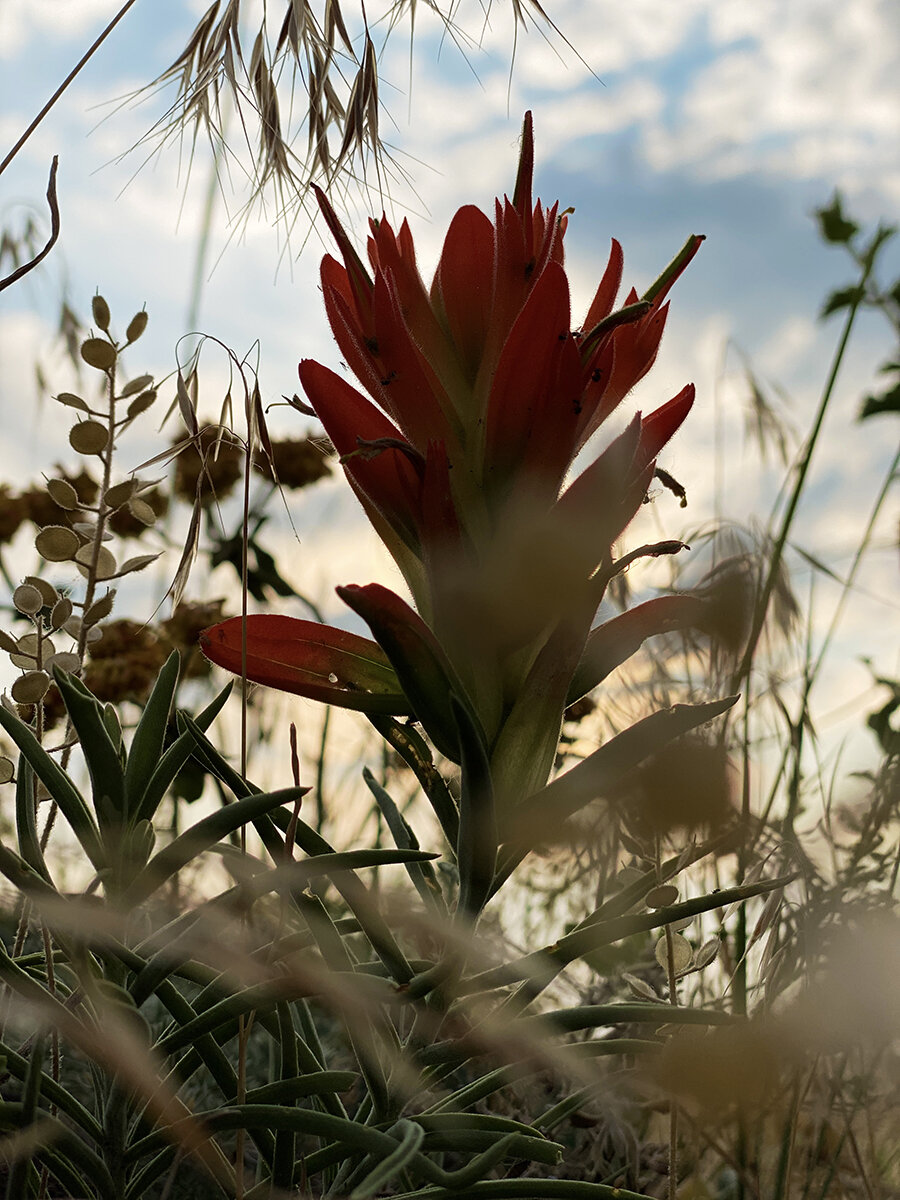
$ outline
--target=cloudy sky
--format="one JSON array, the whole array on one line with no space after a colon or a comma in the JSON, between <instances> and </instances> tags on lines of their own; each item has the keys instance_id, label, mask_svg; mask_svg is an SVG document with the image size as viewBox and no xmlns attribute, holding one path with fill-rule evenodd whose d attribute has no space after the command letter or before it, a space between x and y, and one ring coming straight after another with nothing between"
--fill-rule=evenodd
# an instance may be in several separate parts
<instances>
[{"instance_id":1,"label":"cloudy sky","mask_svg":"<svg viewBox=\"0 0 900 1200\"><path fill-rule=\"evenodd\" d=\"M687 515L663 497L654 515L671 535L719 516L764 526L782 473L762 466L743 433L748 391L743 372L748 362L791 427L806 430L826 378L841 319L817 322L824 295L854 281L850 260L819 240L812 214L839 186L852 213L869 226L900 211L900 12L893 0L629 0L554 0L545 7L567 41L535 27L519 33L514 68L509 72L513 29L506 3L496 0L486 25L480 5L461 5L456 20L471 37L455 44L420 6L411 68L407 27L399 25L382 57L383 132L403 173L390 186L389 213L410 216L424 272L430 275L448 220L462 202L490 206L494 195L512 189L522 112L535 110L537 194L575 209L566 239L575 313L588 302L615 235L626 250L626 280L642 291L692 232L708 235L702 251L676 289L659 363L630 405L650 407L694 380L698 404L665 463L689 488ZM15 229L41 204L51 155L58 153L63 234L44 271L0 298L0 442L4 478L21 485L68 450L56 408L36 400L32 364L40 355L56 390L68 386L52 330L61 284L82 313L99 287L120 327L146 302L151 328L133 352L133 372L170 373L187 317L209 166L201 153L189 174L187 146L130 150L164 110L160 99L118 104L169 65L207 5L193 0L140 0L0 180L0 224ZM262 395L268 403L295 389L297 359L312 355L336 366L315 280L323 242L316 231L301 254L305 225L300 217L287 244L271 207L244 224L237 220L248 195L238 186L217 196L198 327L242 353L258 343ZM892 347L887 324L877 314L862 320L841 374L796 540L838 573L846 570L898 439L894 417L858 425L854 413ZM116 9L114 0L0 0L0 150L10 145ZM848 734L878 697L859 658L870 654L884 674L898 673L896 504L880 524L822 701L822 727ZM323 485L293 509L300 543L292 546L290 578L336 613L329 591L335 584L386 575L388 567L340 483ZM209 355L206 417L215 416L224 384L224 364ZM366 208L382 204L373 191L347 198L359 229ZM153 451L152 439L122 451L128 468ZM297 429L296 415L273 411L273 426L285 433ZM826 621L834 594L819 584L814 602ZM887 255L886 279L897 277L900 255ZM809 580L799 573L797 588L806 597Z\"/></svg>"}]
</instances>

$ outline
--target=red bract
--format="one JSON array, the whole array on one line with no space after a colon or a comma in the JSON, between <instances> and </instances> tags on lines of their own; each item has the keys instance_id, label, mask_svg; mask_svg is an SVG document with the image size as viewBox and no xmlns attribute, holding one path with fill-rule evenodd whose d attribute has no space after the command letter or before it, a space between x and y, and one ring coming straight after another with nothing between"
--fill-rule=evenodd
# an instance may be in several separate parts
<instances>
[{"instance_id":1,"label":"red bract","mask_svg":"<svg viewBox=\"0 0 900 1200\"><path fill-rule=\"evenodd\" d=\"M624 265L621 247L613 240L609 264L582 327L572 327L563 249L567 218L531 199L533 150L530 114L526 119L514 200L497 201L494 222L472 205L461 209L452 221L430 292L421 281L407 221L396 235L387 220L372 221L368 249L372 273L365 269L323 193L318 198L342 252L343 266L327 256L322 265L322 287L331 326L343 356L371 399L360 396L348 405L344 380L317 364L301 363L301 380L311 402L342 455L353 451L359 439L393 438L410 449L384 449L386 458L415 452L424 461L431 440L445 445L460 509L466 509L469 489L477 487L489 508L505 501L513 490L555 499L576 453L653 364L665 323L667 293L703 240L693 236L642 303L632 289L623 310L612 312ZM397 537L407 542L416 507L411 496L398 506L395 488L382 486L371 468L352 458L344 466L368 510L378 509Z\"/></svg>"},{"instance_id":2,"label":"red bract","mask_svg":"<svg viewBox=\"0 0 900 1200\"><path fill-rule=\"evenodd\" d=\"M242 665L249 680L344 707L385 714L406 715L412 710L386 655L378 644L343 630L281 615L258 614L246 617L246 627L240 617L232 618L206 630L200 636L200 647L211 660L237 674L242 674ZM244 653L244 627L246 632L246 657Z\"/></svg>"},{"instance_id":3,"label":"red bract","mask_svg":"<svg viewBox=\"0 0 900 1200\"><path fill-rule=\"evenodd\" d=\"M566 488L566 478L579 451L655 361L667 314L666 295L703 240L693 236L642 299L632 288L616 311L623 270L623 250L614 239L605 271L582 325L573 325L563 256L568 217L532 198L533 150L531 114L526 116L514 197L496 201L493 220L474 206L462 207L451 223L430 289L422 282L407 221L396 232L386 219L370 222L367 267L322 192L316 194L343 261L326 255L320 272L326 310L342 356L363 390L316 361L300 362L300 383L339 453L349 482L404 575L418 612L382 587L341 592L372 629L414 711L441 750L458 759L459 713L482 740L502 802L542 786L552 765L562 715L606 584L613 571L612 548L645 498L658 454L685 419L695 396L691 385L647 417L638 417ZM292 689L319 696L324 683L304 684L313 651L307 639L288 654L300 674L290 680ZM354 684L353 706L384 712L377 689ZM255 628L247 633L248 653L266 655ZM267 681L285 687L284 655ZM641 638L652 632L653 609L639 623ZM216 659L214 638L204 648Z\"/></svg>"}]
</instances>

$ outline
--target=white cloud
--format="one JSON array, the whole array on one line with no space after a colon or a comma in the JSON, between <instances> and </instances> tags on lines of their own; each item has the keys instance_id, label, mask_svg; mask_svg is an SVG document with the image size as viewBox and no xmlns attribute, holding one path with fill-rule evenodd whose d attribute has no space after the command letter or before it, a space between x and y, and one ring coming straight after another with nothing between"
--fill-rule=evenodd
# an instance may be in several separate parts
<instances>
[{"instance_id":1,"label":"white cloud","mask_svg":"<svg viewBox=\"0 0 900 1200\"><path fill-rule=\"evenodd\" d=\"M900 24L890 0L863 0L841 11L839 23L823 20L822 5L814 0L802 0L791 5L711 3L707 13L711 38L724 49L692 77L682 98L675 101L673 120L644 130L644 147L649 163L657 170L695 166L708 178L725 178L760 172L781 177L838 181L855 193L869 188L886 198L899 196L900 160L895 132L900 124L900 91L896 84L900 52Z\"/></svg>"},{"instance_id":2,"label":"white cloud","mask_svg":"<svg viewBox=\"0 0 900 1200\"><path fill-rule=\"evenodd\" d=\"M804 359L807 353L816 340L818 331L816 325L807 317L795 314L789 316L776 330L755 356L754 367L771 376L782 380L787 373L796 371L798 360Z\"/></svg>"},{"instance_id":3,"label":"white cloud","mask_svg":"<svg viewBox=\"0 0 900 1200\"><path fill-rule=\"evenodd\" d=\"M548 11L557 27L574 49L575 54L551 32L545 40L538 29L520 39L515 67L524 78L551 89L570 88L596 77L605 82L607 76L662 59L674 53L687 39L699 18L708 7L709 0L680 0L677 4L664 0L632 0L627 4L586 4L581 0L558 0ZM507 45L506 30L499 28L491 45L502 52Z\"/></svg>"},{"instance_id":4,"label":"white cloud","mask_svg":"<svg viewBox=\"0 0 900 1200\"><path fill-rule=\"evenodd\" d=\"M0 6L0 59L10 59L21 52L32 39L42 40L48 36L66 38L81 34L102 18L111 19L119 6L111 4L109 0L5 0Z\"/></svg>"}]
</instances>

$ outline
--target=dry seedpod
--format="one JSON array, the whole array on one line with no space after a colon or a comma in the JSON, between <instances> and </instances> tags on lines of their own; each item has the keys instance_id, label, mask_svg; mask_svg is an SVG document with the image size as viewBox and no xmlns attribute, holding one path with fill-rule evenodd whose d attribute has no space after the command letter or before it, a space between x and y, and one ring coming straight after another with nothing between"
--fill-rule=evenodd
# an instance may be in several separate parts
<instances>
[{"instance_id":1,"label":"dry seedpod","mask_svg":"<svg viewBox=\"0 0 900 1200\"><path fill-rule=\"evenodd\" d=\"M4 631L0 630L0 649L9 654L17 653L18 647L16 639Z\"/></svg>"},{"instance_id":2,"label":"dry seedpod","mask_svg":"<svg viewBox=\"0 0 900 1200\"><path fill-rule=\"evenodd\" d=\"M53 630L57 630L65 626L72 616L73 610L73 604L71 600L66 597L59 599L52 607L50 615L50 625Z\"/></svg>"},{"instance_id":3,"label":"dry seedpod","mask_svg":"<svg viewBox=\"0 0 900 1200\"><path fill-rule=\"evenodd\" d=\"M153 376L148 374L144 374L133 379L123 386L118 398L123 399L146 390L153 382Z\"/></svg>"},{"instance_id":4,"label":"dry seedpod","mask_svg":"<svg viewBox=\"0 0 900 1200\"><path fill-rule=\"evenodd\" d=\"M158 553L143 555L130 558L124 562L119 572L120 575L123 575L136 572L144 569L159 558L162 552Z\"/></svg>"},{"instance_id":5,"label":"dry seedpod","mask_svg":"<svg viewBox=\"0 0 900 1200\"><path fill-rule=\"evenodd\" d=\"M55 503L64 510L76 510L81 507L76 490L68 481L60 479L49 479L46 484L47 492Z\"/></svg>"},{"instance_id":6,"label":"dry seedpod","mask_svg":"<svg viewBox=\"0 0 900 1200\"><path fill-rule=\"evenodd\" d=\"M96 553L96 560L95 577L99 579L109 579L117 573L117 564L114 554L106 547L101 545ZM94 561L95 547L91 544L84 544L75 554L75 561L81 574L85 577L89 575L91 567Z\"/></svg>"},{"instance_id":7,"label":"dry seedpod","mask_svg":"<svg viewBox=\"0 0 900 1200\"><path fill-rule=\"evenodd\" d=\"M88 404L80 397L75 394L65 392L61 392L55 397L57 401L66 406L74 408L84 412L91 412Z\"/></svg>"},{"instance_id":8,"label":"dry seedpod","mask_svg":"<svg viewBox=\"0 0 900 1200\"><path fill-rule=\"evenodd\" d=\"M675 973L680 973L689 967L693 958L693 949L688 941L679 934L673 934L671 938L672 948L672 959ZM655 957L657 961L664 969L668 969L668 939L664 936L657 941L655 948Z\"/></svg>"},{"instance_id":9,"label":"dry seedpod","mask_svg":"<svg viewBox=\"0 0 900 1200\"><path fill-rule=\"evenodd\" d=\"M150 389L141 393L132 401L127 410L127 418L132 419L148 409L155 401L157 397L157 393L155 389Z\"/></svg>"},{"instance_id":10,"label":"dry seedpod","mask_svg":"<svg viewBox=\"0 0 900 1200\"><path fill-rule=\"evenodd\" d=\"M108 507L115 509L126 503L134 496L140 485L140 481L136 479L129 479L112 486L104 493L103 500Z\"/></svg>"},{"instance_id":11,"label":"dry seedpod","mask_svg":"<svg viewBox=\"0 0 900 1200\"><path fill-rule=\"evenodd\" d=\"M13 592L13 603L16 609L24 615L35 616L44 605L43 597L38 589L30 584L21 584Z\"/></svg>"},{"instance_id":12,"label":"dry seedpod","mask_svg":"<svg viewBox=\"0 0 900 1200\"><path fill-rule=\"evenodd\" d=\"M666 907L674 903L678 897L678 889L675 885L669 884L664 884L654 888L645 896L645 902L649 908L656 909Z\"/></svg>"},{"instance_id":13,"label":"dry seedpod","mask_svg":"<svg viewBox=\"0 0 900 1200\"><path fill-rule=\"evenodd\" d=\"M660 997L652 986L638 977L628 973L623 972L621 977L628 986L634 996L640 1000L646 1000L659 1003Z\"/></svg>"},{"instance_id":14,"label":"dry seedpod","mask_svg":"<svg viewBox=\"0 0 900 1200\"><path fill-rule=\"evenodd\" d=\"M10 759L4 756L0 756L0 784L8 783L14 778L14 764Z\"/></svg>"},{"instance_id":15,"label":"dry seedpod","mask_svg":"<svg viewBox=\"0 0 900 1200\"><path fill-rule=\"evenodd\" d=\"M128 345L137 340L144 332L147 326L149 318L146 311L142 310L133 317L126 330L126 338Z\"/></svg>"},{"instance_id":16,"label":"dry seedpod","mask_svg":"<svg viewBox=\"0 0 900 1200\"><path fill-rule=\"evenodd\" d=\"M644 872L637 868L632 866L625 866L618 871L615 877L615 886L619 889L623 889L635 883L644 877Z\"/></svg>"},{"instance_id":17,"label":"dry seedpod","mask_svg":"<svg viewBox=\"0 0 900 1200\"><path fill-rule=\"evenodd\" d=\"M50 676L43 670L33 670L27 672L14 681L9 692L17 704L35 704L42 700L50 686L51 682Z\"/></svg>"},{"instance_id":18,"label":"dry seedpod","mask_svg":"<svg viewBox=\"0 0 900 1200\"><path fill-rule=\"evenodd\" d=\"M105 332L109 329L111 315L109 307L105 299L97 293L92 299L92 310L93 318L97 326Z\"/></svg>"},{"instance_id":19,"label":"dry seedpod","mask_svg":"<svg viewBox=\"0 0 900 1200\"><path fill-rule=\"evenodd\" d=\"M55 667L69 673L73 673L78 670L81 664L77 654L67 651L62 651L54 654L45 660L45 666L47 670L51 670Z\"/></svg>"},{"instance_id":20,"label":"dry seedpod","mask_svg":"<svg viewBox=\"0 0 900 1200\"><path fill-rule=\"evenodd\" d=\"M714 961L718 955L721 945L721 943L718 937L714 937L703 944L696 953L694 965L697 970L701 970Z\"/></svg>"},{"instance_id":21,"label":"dry seedpod","mask_svg":"<svg viewBox=\"0 0 900 1200\"><path fill-rule=\"evenodd\" d=\"M55 647L50 638L46 637L40 639L37 633L30 633L24 635L17 640L15 652L10 652L10 660L14 666L30 671L36 667L38 652L47 657L55 652Z\"/></svg>"},{"instance_id":22,"label":"dry seedpod","mask_svg":"<svg viewBox=\"0 0 900 1200\"><path fill-rule=\"evenodd\" d=\"M88 420L77 423L70 431L69 441L73 449L80 454L89 455L97 455L102 453L106 450L109 440L108 429L98 421Z\"/></svg>"},{"instance_id":23,"label":"dry seedpod","mask_svg":"<svg viewBox=\"0 0 900 1200\"><path fill-rule=\"evenodd\" d=\"M81 634L83 624L81 616L73 615L63 624L63 632L73 639L77 641ZM96 642L102 635L101 631L96 627L92 627L87 630L86 641L90 643Z\"/></svg>"},{"instance_id":24,"label":"dry seedpod","mask_svg":"<svg viewBox=\"0 0 900 1200\"><path fill-rule=\"evenodd\" d=\"M110 614L112 610L116 593L115 589L111 589L105 595L94 602L84 614L82 620L84 624L92 625L102 620Z\"/></svg>"},{"instance_id":25,"label":"dry seedpod","mask_svg":"<svg viewBox=\"0 0 900 1200\"><path fill-rule=\"evenodd\" d=\"M36 632L21 636L17 641L16 651L10 653L10 660L13 665L21 669L33 669L36 663L39 646L39 640Z\"/></svg>"},{"instance_id":26,"label":"dry seedpod","mask_svg":"<svg viewBox=\"0 0 900 1200\"><path fill-rule=\"evenodd\" d=\"M104 339L98 338L88 338L80 348L81 356L88 365L102 371L110 371L116 363L116 349L111 343Z\"/></svg>"},{"instance_id":27,"label":"dry seedpod","mask_svg":"<svg viewBox=\"0 0 900 1200\"><path fill-rule=\"evenodd\" d=\"M84 540L91 541L95 540L97 533L97 527L95 521L85 522L74 522L72 526L73 530ZM106 542L113 541L113 534L105 530L100 540Z\"/></svg>"},{"instance_id":28,"label":"dry seedpod","mask_svg":"<svg viewBox=\"0 0 900 1200\"><path fill-rule=\"evenodd\" d=\"M156 513L152 506L138 497L134 497L128 504L128 509L135 518L143 524L149 527L155 524L156 520Z\"/></svg>"},{"instance_id":29,"label":"dry seedpod","mask_svg":"<svg viewBox=\"0 0 900 1200\"><path fill-rule=\"evenodd\" d=\"M38 576L28 575L24 577L23 582L36 588L41 594L44 606L51 607L59 600L59 594L54 586L46 580Z\"/></svg>"},{"instance_id":30,"label":"dry seedpod","mask_svg":"<svg viewBox=\"0 0 900 1200\"><path fill-rule=\"evenodd\" d=\"M77 552L81 543L76 533L70 527L57 525L49 525L40 530L35 539L35 547L37 551L45 560L53 562L71 560Z\"/></svg>"}]
</instances>

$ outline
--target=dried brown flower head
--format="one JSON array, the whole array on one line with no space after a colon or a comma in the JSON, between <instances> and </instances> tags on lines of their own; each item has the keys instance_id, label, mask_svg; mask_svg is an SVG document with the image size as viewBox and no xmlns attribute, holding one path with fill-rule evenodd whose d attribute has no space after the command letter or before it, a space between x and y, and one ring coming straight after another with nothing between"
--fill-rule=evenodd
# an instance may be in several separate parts
<instances>
[{"instance_id":1,"label":"dried brown flower head","mask_svg":"<svg viewBox=\"0 0 900 1200\"><path fill-rule=\"evenodd\" d=\"M233 435L214 425L204 425L193 443L183 449L175 458L175 478L172 491L181 499L192 504L199 493L200 503L205 506L230 494L242 473L243 448Z\"/></svg>"},{"instance_id":2,"label":"dried brown flower head","mask_svg":"<svg viewBox=\"0 0 900 1200\"><path fill-rule=\"evenodd\" d=\"M37 527L42 528L49 525L70 525L73 518L78 519L78 510L66 509L57 504L48 492L46 484L42 483L33 486L22 493L21 498L27 509L27 516ZM57 465L53 473L53 478L63 480L74 488L80 502L87 504L95 503L99 490L99 486L95 479L85 470L75 474L67 473Z\"/></svg>"},{"instance_id":3,"label":"dried brown flower head","mask_svg":"<svg viewBox=\"0 0 900 1200\"><path fill-rule=\"evenodd\" d=\"M109 529L118 536L138 538L148 529L148 525L133 514L127 503L110 516L108 523ZM140 500L149 505L158 518L164 515L168 508L168 497L158 488L153 488L148 490L140 492Z\"/></svg>"},{"instance_id":4,"label":"dried brown flower head","mask_svg":"<svg viewBox=\"0 0 900 1200\"><path fill-rule=\"evenodd\" d=\"M211 665L199 648L198 638L202 630L224 619L224 598L206 602L180 603L174 610L171 617L160 623L160 630L171 647L179 651L182 661L182 677L187 678L203 677L209 674Z\"/></svg>"},{"instance_id":5,"label":"dried brown flower head","mask_svg":"<svg viewBox=\"0 0 900 1200\"><path fill-rule=\"evenodd\" d=\"M115 702L129 700L141 703L146 699L168 654L168 649L152 627L128 620L118 620L104 623L100 626L103 636L89 647L83 678L86 685L101 701Z\"/></svg>"},{"instance_id":6,"label":"dried brown flower head","mask_svg":"<svg viewBox=\"0 0 900 1200\"><path fill-rule=\"evenodd\" d=\"M332 474L321 439L306 437L301 439L272 440L271 446L277 480L283 487L300 489ZM268 479L272 478L271 466L265 454L260 454L254 461L254 470Z\"/></svg>"},{"instance_id":7,"label":"dried brown flower head","mask_svg":"<svg viewBox=\"0 0 900 1200\"><path fill-rule=\"evenodd\" d=\"M580 722L593 713L597 707L596 701L587 694L573 703L565 710L564 719L567 722L572 722L576 723Z\"/></svg>"},{"instance_id":8,"label":"dried brown flower head","mask_svg":"<svg viewBox=\"0 0 900 1200\"><path fill-rule=\"evenodd\" d=\"M16 495L6 484L0 484L0 545L11 542L22 522L27 519L29 510L24 497Z\"/></svg>"},{"instance_id":9,"label":"dried brown flower head","mask_svg":"<svg viewBox=\"0 0 900 1200\"><path fill-rule=\"evenodd\" d=\"M42 716L43 728L45 732L63 724L67 715L61 694L56 685L52 684L42 699ZM33 704L17 704L16 710L20 718L29 725L34 723L37 706Z\"/></svg>"},{"instance_id":10,"label":"dried brown flower head","mask_svg":"<svg viewBox=\"0 0 900 1200\"><path fill-rule=\"evenodd\" d=\"M727 753L723 746L711 744L696 736L686 736L669 744L632 771L615 796L627 826L640 839L650 839L667 834L676 829L721 828L733 817L732 784Z\"/></svg>"}]
</instances>

